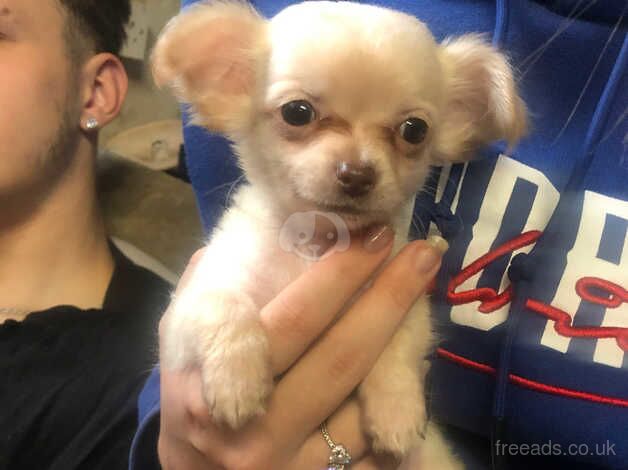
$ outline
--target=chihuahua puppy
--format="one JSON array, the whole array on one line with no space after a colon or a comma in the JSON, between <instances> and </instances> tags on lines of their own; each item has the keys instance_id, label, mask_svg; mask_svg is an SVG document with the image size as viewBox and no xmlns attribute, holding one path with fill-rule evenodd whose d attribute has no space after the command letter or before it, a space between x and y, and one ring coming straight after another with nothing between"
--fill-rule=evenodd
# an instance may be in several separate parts
<instances>
[{"instance_id":1,"label":"chihuahua puppy","mask_svg":"<svg viewBox=\"0 0 628 470\"><path fill-rule=\"evenodd\" d=\"M273 383L265 334L259 322L259 310L310 266L315 257L299 256L295 237L313 238L311 214L334 214L337 239L376 224L390 224L397 234L393 255L406 243L415 195L422 188L431 166L469 158L479 146L501 138L515 144L526 128L525 110L506 59L478 36L465 36L437 44L425 25L412 16L381 7L349 2L315 1L290 6L268 21L241 1L210 1L188 8L170 22L160 36L153 55L153 70L157 85L171 87L181 101L191 106L194 123L229 137L248 182L237 190L187 288L176 299L165 326L164 365L171 368L198 366L202 371L204 395L213 419L236 428L253 416L262 413ZM424 362L433 338L427 299L421 299L407 316L392 341L358 391L365 424L375 450L390 452L402 457L419 442L427 418L423 398ZM460 468L439 438L428 429L425 453L434 459L423 468Z\"/></svg>"}]
</instances>

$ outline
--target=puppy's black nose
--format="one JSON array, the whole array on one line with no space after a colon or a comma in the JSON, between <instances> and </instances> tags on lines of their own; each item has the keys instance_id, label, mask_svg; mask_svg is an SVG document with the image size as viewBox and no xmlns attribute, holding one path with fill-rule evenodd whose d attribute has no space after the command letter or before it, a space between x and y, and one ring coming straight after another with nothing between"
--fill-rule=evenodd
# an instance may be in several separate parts
<instances>
[{"instance_id":1,"label":"puppy's black nose","mask_svg":"<svg viewBox=\"0 0 628 470\"><path fill-rule=\"evenodd\" d=\"M358 197L366 195L374 186L376 175L373 167L366 165L361 165L345 162L340 162L337 166L336 175L341 188L344 193L352 197Z\"/></svg>"}]
</instances>

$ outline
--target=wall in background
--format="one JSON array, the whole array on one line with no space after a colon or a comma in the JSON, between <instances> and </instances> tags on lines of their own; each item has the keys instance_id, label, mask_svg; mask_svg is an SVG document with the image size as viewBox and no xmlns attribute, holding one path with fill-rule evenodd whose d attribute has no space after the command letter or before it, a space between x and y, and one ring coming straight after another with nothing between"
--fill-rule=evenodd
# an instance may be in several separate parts
<instances>
[{"instance_id":1,"label":"wall in background","mask_svg":"<svg viewBox=\"0 0 628 470\"><path fill-rule=\"evenodd\" d=\"M154 121L169 119L177 119L181 116L177 103L168 92L157 90L153 84L150 72L148 58L158 34L169 19L178 13L180 6L179 0L133 0L134 11L134 20L146 28L146 42L144 60L122 58L130 78L128 97L119 117L101 132L101 145L105 143L113 136L124 130ZM136 46L133 55L137 57ZM136 29L134 34L140 30Z\"/></svg>"},{"instance_id":2,"label":"wall in background","mask_svg":"<svg viewBox=\"0 0 628 470\"><path fill-rule=\"evenodd\" d=\"M122 158L115 157L103 151L100 156L98 178L99 194L108 234L140 250L144 255L131 258L142 265L150 258L149 266L155 267L155 260L176 274L182 271L192 253L202 245L204 237L200 224L193 192L189 185L147 164L145 157L150 154L151 144L157 139L161 142L176 139L161 125L146 125L154 122L181 118L178 105L168 92L159 91L154 87L149 67L148 58L158 34L170 18L177 14L180 0L133 0L134 9L133 24L129 26L129 43L123 52L123 60L130 79L129 95L119 117L101 132L100 146L102 150L108 147ZM176 129L180 131L180 126L175 121ZM172 149L178 150L178 146L170 145Z\"/></svg>"}]
</instances>

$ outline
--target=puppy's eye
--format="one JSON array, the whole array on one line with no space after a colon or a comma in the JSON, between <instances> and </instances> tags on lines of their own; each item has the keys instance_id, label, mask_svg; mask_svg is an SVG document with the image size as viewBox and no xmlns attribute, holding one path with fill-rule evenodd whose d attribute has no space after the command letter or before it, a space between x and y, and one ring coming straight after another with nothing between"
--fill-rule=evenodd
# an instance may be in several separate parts
<instances>
[{"instance_id":1,"label":"puppy's eye","mask_svg":"<svg viewBox=\"0 0 628 470\"><path fill-rule=\"evenodd\" d=\"M312 122L315 118L315 113L314 109L310 103L304 100L296 100L285 104L281 108L281 113L284 120L287 124L294 126L304 126Z\"/></svg>"},{"instance_id":2,"label":"puppy's eye","mask_svg":"<svg viewBox=\"0 0 628 470\"><path fill-rule=\"evenodd\" d=\"M427 123L423 119L412 117L402 123L399 129L402 138L409 143L414 145L419 144L424 140L427 134L429 128Z\"/></svg>"}]
</instances>

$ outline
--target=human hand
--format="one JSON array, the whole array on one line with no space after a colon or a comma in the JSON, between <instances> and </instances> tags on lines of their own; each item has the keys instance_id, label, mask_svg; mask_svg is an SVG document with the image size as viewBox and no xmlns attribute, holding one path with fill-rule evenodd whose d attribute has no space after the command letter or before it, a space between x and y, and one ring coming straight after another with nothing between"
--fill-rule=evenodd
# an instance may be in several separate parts
<instances>
[{"instance_id":1,"label":"human hand","mask_svg":"<svg viewBox=\"0 0 628 470\"><path fill-rule=\"evenodd\" d=\"M407 311L424 292L440 265L440 253L423 240L408 244L375 278L373 284L358 297L347 311L330 327L347 302L359 291L390 254L393 235L387 228L367 250L363 240L354 240L349 250L324 258L285 289L259 313L269 339L272 365L276 380L275 388L270 398L267 413L235 431L213 423L203 399L200 372L194 369L181 371L161 370L161 428L158 448L163 470L238 469L316 469L325 467L330 451L319 430L320 424L327 419L329 432L335 442L343 444L353 456L352 470L395 468L396 463L371 454L368 440L361 430L359 405L351 396L353 390L366 376L392 337ZM432 252L433 264L421 270L417 265L417 260ZM184 286L200 256L195 256L179 284L179 289Z\"/></svg>"}]
</instances>

